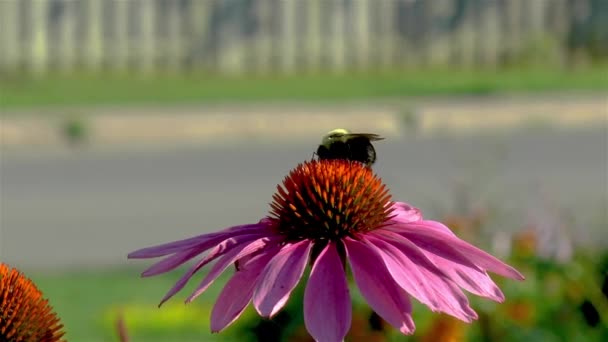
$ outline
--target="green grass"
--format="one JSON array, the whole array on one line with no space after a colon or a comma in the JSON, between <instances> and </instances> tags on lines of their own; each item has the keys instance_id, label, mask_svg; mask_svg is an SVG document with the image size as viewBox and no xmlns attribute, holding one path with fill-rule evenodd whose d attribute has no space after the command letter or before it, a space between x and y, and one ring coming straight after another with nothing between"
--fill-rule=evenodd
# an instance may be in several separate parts
<instances>
[{"instance_id":1,"label":"green grass","mask_svg":"<svg viewBox=\"0 0 608 342\"><path fill-rule=\"evenodd\" d=\"M210 333L209 324L209 315L213 303L225 281L225 277L218 279L214 285L194 302L185 306L183 301L201 279L197 279L160 308L156 307L160 300L183 272L176 271L169 274L148 279L139 278L138 270L100 270L59 273L36 273L28 275L38 286L53 307L65 326L66 338L71 341L117 341L115 326L119 312L123 314L132 341L169 341L173 340L188 341L208 341L219 340L230 335L231 328L220 335Z\"/></svg>"},{"instance_id":2,"label":"green grass","mask_svg":"<svg viewBox=\"0 0 608 342\"><path fill-rule=\"evenodd\" d=\"M517 69L497 71L487 70L468 71L464 70L401 71L366 74L321 75L262 77L243 77L229 78L197 73L186 75L167 75L147 78L136 75L81 75L65 76L53 75L42 78L4 77L0 83L0 109L27 107L113 104L117 105L134 104L208 103L235 102L288 101L338 101L394 97L461 94L488 94L504 92L532 92L574 90L608 90L608 65L596 67L569 71L552 69Z\"/></svg>"}]
</instances>

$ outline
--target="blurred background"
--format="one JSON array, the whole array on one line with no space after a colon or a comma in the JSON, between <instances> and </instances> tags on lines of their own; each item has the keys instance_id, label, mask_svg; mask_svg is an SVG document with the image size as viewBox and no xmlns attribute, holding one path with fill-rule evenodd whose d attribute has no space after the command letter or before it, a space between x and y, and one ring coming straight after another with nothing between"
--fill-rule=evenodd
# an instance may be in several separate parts
<instances>
[{"instance_id":1,"label":"blurred background","mask_svg":"<svg viewBox=\"0 0 608 342\"><path fill-rule=\"evenodd\" d=\"M251 309L232 327L219 335L209 334L209 312L224 281L220 280L194 304L183 306L184 292L160 309L155 306L180 275L179 271L151 279L138 278L148 262L127 261L126 254L135 249L258 220L267 213L274 189L292 167L311 158L325 132L340 127L383 135L387 139L377 143L378 160L375 169L391 189L394 198L421 208L428 218L445 222L460 236L509 261L526 275L526 282L501 282L508 301L500 305L472 298L481 320L468 326L415 306L416 333L410 341L504 340L581 341L608 339L608 1L598 0L88 0L0 0L0 260L22 270L38 284L64 322L70 341L116 341L116 321L122 316L133 341L178 341L223 340L307 341L298 300L301 294L294 294L287 310L270 322L258 319ZM402 340L390 327L374 321L362 300L357 296L350 340Z\"/></svg>"}]
</instances>

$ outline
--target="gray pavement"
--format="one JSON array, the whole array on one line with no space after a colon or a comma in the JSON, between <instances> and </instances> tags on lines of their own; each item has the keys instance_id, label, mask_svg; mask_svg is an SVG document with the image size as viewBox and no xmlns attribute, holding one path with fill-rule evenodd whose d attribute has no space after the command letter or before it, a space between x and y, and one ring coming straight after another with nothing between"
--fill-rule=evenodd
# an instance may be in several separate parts
<instances>
[{"instance_id":1,"label":"gray pavement","mask_svg":"<svg viewBox=\"0 0 608 342\"><path fill-rule=\"evenodd\" d=\"M61 268L132 264L125 259L128 252L137 248L219 229L227 226L258 221L267 211L269 201L277 183L300 161L310 158L320 137L313 136L291 143L285 141L275 144L260 141L248 143L175 145L162 147L144 146L85 147L81 149L47 148L8 150L2 153L0 161L0 259L21 268ZM379 160L376 171L390 187L395 198L407 201L421 208L431 218L446 210L458 211L469 200L475 205L487 207L500 217L490 229L496 231L512 231L520 228L545 207L562 209L566 216L550 218L565 226L568 233L583 243L604 247L608 241L606 212L608 187L607 174L607 134L605 125L589 129L563 130L540 127L489 135L393 136L377 145ZM461 199L457 196L459 186L469 187L470 199Z\"/></svg>"}]
</instances>

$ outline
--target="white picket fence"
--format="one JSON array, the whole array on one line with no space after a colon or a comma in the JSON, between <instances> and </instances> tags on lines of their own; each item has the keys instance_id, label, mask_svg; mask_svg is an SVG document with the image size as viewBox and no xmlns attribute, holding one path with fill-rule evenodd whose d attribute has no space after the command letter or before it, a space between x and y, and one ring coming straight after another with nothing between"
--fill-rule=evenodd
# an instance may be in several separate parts
<instances>
[{"instance_id":1,"label":"white picket fence","mask_svg":"<svg viewBox=\"0 0 608 342\"><path fill-rule=\"evenodd\" d=\"M163 71L186 72L197 69L229 74L250 73L289 73L328 70L334 71L431 66L483 66L493 67L530 58L542 61L565 58L565 42L573 22L572 4L589 7L590 0L265 0L0 0L0 73L34 73L86 71L98 72L131 70L144 73Z\"/></svg>"}]
</instances>

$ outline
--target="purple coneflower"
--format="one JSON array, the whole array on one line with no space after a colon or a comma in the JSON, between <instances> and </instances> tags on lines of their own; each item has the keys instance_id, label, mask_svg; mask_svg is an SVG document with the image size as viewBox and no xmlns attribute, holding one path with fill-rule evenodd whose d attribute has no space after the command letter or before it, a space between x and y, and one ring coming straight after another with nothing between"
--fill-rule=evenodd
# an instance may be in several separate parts
<instances>
[{"instance_id":1,"label":"purple coneflower","mask_svg":"<svg viewBox=\"0 0 608 342\"><path fill-rule=\"evenodd\" d=\"M441 223L424 219L418 209L401 202L394 202L382 181L361 163L342 160L307 161L297 166L285 179L273 197L271 214L258 223L232 227L225 230L139 250L129 254L129 258L145 258L166 257L143 272L142 276L153 276L169 271L204 252L209 252L195 263L163 298L161 304L181 290L193 275L208 263L218 260L186 301L190 302L205 291L225 269L234 264L236 270L217 299L211 315L211 330L217 333L236 320L251 301L260 316L271 317L282 309L309 264L311 268L304 295L304 317L307 330L317 341L342 341L351 326L351 303L346 273L347 262L360 292L374 311L405 335L416 330L411 314L410 295L435 311L444 312L468 323L477 318L461 288L474 294L500 302L504 300L503 294L486 272L490 271L503 276L520 280L524 278L519 272L487 253L460 239Z\"/></svg>"}]
</instances>

